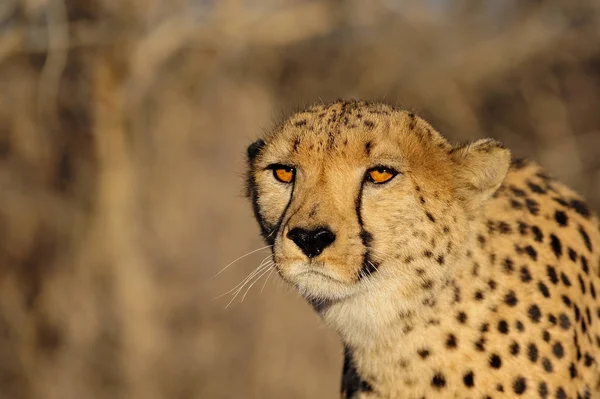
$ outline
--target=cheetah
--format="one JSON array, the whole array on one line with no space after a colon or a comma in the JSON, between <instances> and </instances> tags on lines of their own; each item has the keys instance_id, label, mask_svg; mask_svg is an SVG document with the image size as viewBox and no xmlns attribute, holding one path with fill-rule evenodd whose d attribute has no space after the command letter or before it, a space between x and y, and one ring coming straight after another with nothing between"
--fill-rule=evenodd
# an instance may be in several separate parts
<instances>
[{"instance_id":1,"label":"cheetah","mask_svg":"<svg viewBox=\"0 0 600 399\"><path fill-rule=\"evenodd\" d=\"M308 301L328 326L336 330L345 348L341 398L600 398L600 301L600 235L597 218L577 193L550 177L539 165L526 160L511 161L510 151L491 138L454 146L422 119L387 104L358 101L340 101L312 106L293 115L248 148L247 192L264 239L271 246L276 272Z\"/></svg>"}]
</instances>

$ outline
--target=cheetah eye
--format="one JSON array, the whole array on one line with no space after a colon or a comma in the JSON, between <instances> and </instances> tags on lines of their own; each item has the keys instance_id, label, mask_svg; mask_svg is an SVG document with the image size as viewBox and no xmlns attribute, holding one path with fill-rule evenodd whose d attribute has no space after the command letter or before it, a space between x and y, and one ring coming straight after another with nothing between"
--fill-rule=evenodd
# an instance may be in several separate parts
<instances>
[{"instance_id":1,"label":"cheetah eye","mask_svg":"<svg viewBox=\"0 0 600 399\"><path fill-rule=\"evenodd\" d=\"M290 166L279 164L269 165L269 169L272 169L275 179L283 183L289 184L293 182L295 175L295 169Z\"/></svg>"},{"instance_id":2,"label":"cheetah eye","mask_svg":"<svg viewBox=\"0 0 600 399\"><path fill-rule=\"evenodd\" d=\"M385 183L389 181L399 173L392 168L381 166L376 167L372 168L367 171L367 177L370 182L377 184L381 184Z\"/></svg>"}]
</instances>

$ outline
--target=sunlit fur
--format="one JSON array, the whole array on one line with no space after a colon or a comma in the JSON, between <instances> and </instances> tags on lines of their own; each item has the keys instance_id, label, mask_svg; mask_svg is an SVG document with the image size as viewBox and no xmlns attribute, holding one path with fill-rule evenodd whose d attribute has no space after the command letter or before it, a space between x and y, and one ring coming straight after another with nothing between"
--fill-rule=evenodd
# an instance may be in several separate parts
<instances>
[{"instance_id":1,"label":"sunlit fur","mask_svg":"<svg viewBox=\"0 0 600 399\"><path fill-rule=\"evenodd\" d=\"M453 330L461 294L472 296L479 289L483 290L496 273L490 249L482 250L478 239L479 231L486 231L487 217L502 218L508 205L496 201L494 206L486 204L505 180L510 162L510 152L494 140L486 139L454 147L426 122L410 113L387 105L340 101L335 103L314 106L287 119L258 144L249 160L248 191L255 204L255 213L268 243L272 243L275 265L280 275L313 304L327 323L338 331L345 345L353 354L355 366L374 387L353 393L359 397L418 397L430 388L432 375L437 370L445 370L448 381L437 398L461 392L450 378L461 380L462 366L474 362L472 342L477 341L478 327L464 330L459 337L470 350L454 351L453 356L439 357L427 365L400 366L415 356L419 347L443 345L444 334ZM309 229L324 226L336 233L336 240L317 257L310 260L286 234L295 226ZM469 322L485 324L488 319L495 319L490 310L495 302L501 302L501 292L487 292L485 299L470 307ZM385 184L374 184L364 177L366 172L377 165L395 169L399 173ZM271 164L294 166L296 173L293 184L283 184L272 176ZM507 251L514 251L514 242L500 237L497 243ZM486 383L480 381L479 392L493 392L493 378ZM469 274L474 262L481 265L482 272L475 278ZM570 195L575 195L566 188L560 188Z\"/></svg>"}]
</instances>

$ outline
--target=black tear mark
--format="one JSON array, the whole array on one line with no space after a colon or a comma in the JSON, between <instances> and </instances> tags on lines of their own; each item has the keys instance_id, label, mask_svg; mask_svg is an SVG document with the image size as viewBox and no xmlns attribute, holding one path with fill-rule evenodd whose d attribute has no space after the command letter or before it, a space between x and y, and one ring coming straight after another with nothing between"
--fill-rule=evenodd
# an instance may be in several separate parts
<instances>
[{"instance_id":1,"label":"black tear mark","mask_svg":"<svg viewBox=\"0 0 600 399\"><path fill-rule=\"evenodd\" d=\"M295 184L292 187L289 199L279 219L275 225L268 223L262 215L258 201L259 196L256 182L254 174L256 169L251 165L248 171L246 181L246 195L251 201L254 215L259 224L261 230L261 234L263 238L268 245L274 245L277 230L278 232L287 212L292 200L295 188Z\"/></svg>"},{"instance_id":2,"label":"black tear mark","mask_svg":"<svg viewBox=\"0 0 600 399\"><path fill-rule=\"evenodd\" d=\"M359 375L353 359L351 350L347 347L344 348L344 360L341 391L343 398L350 399L354 397L357 393L364 392L373 392L373 387Z\"/></svg>"},{"instance_id":3,"label":"black tear mark","mask_svg":"<svg viewBox=\"0 0 600 399\"><path fill-rule=\"evenodd\" d=\"M361 212L363 184L362 182L355 203L355 208L360 229L360 237L365 250L363 257L362 265L358 275L359 282L363 278L371 275L378 270L379 263L373 260L369 251L370 246L373 240L373 237L371 233L365 230L363 223Z\"/></svg>"}]
</instances>

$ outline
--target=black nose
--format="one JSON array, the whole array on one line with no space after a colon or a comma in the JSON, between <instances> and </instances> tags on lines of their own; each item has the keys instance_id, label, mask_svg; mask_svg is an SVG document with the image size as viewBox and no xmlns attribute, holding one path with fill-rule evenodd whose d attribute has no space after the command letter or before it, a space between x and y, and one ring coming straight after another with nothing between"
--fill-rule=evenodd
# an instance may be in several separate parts
<instances>
[{"instance_id":1,"label":"black nose","mask_svg":"<svg viewBox=\"0 0 600 399\"><path fill-rule=\"evenodd\" d=\"M310 258L318 256L323 250L334 242L336 237L334 233L325 227L322 227L311 230L296 227L288 232L287 237L290 239Z\"/></svg>"}]
</instances>

